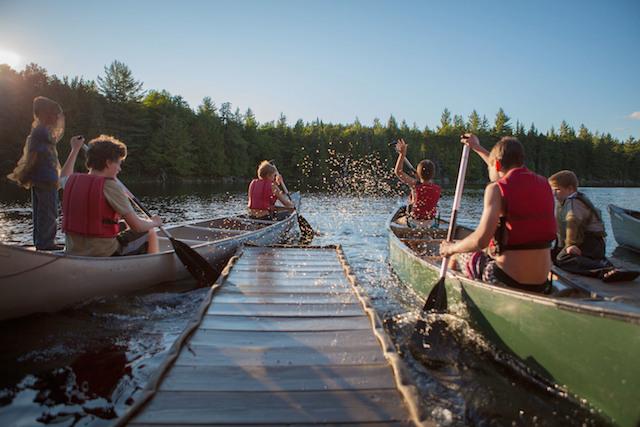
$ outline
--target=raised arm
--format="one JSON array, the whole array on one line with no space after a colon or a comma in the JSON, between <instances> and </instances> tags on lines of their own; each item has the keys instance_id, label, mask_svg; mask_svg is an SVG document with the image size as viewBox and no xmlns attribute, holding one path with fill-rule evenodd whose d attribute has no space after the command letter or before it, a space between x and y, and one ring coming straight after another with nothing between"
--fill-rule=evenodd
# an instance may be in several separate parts
<instances>
[{"instance_id":1,"label":"raised arm","mask_svg":"<svg viewBox=\"0 0 640 427\"><path fill-rule=\"evenodd\" d=\"M461 142L468 144L473 151L477 153L488 166L490 166L489 155L489 151L482 147L477 136L471 133L465 133L461 138Z\"/></svg>"},{"instance_id":2,"label":"raised arm","mask_svg":"<svg viewBox=\"0 0 640 427\"><path fill-rule=\"evenodd\" d=\"M405 173L403 168L406 155L406 150L408 146L403 139L399 139L396 145L396 149L398 153L398 157L396 162L394 171L396 176L404 183L412 187L416 184L417 180L409 175Z\"/></svg>"},{"instance_id":3,"label":"raised arm","mask_svg":"<svg viewBox=\"0 0 640 427\"><path fill-rule=\"evenodd\" d=\"M74 171L74 166L79 152L83 146L85 140L83 136L75 136L70 139L71 150L61 170L60 178L69 177Z\"/></svg>"}]
</instances>

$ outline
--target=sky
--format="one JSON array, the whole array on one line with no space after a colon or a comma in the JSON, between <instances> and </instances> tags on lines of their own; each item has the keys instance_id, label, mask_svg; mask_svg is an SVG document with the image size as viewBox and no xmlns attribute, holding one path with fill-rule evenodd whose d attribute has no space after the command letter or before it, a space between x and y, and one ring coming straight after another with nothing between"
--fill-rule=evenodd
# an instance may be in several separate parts
<instances>
[{"instance_id":1,"label":"sky","mask_svg":"<svg viewBox=\"0 0 640 427\"><path fill-rule=\"evenodd\" d=\"M545 131L565 120L576 129L582 124L593 131L609 133L620 139L640 136L640 0L567 1L361 1L357 0L169 1L64 1L0 0L0 62L10 62L19 70L32 61L58 76L80 76L94 81L114 59L126 63L145 89L164 90L183 97L194 110L207 95L218 105L227 101L244 112L250 107L260 122L276 121L282 113L292 125L297 119L349 124L357 118L367 126L377 117L385 123L390 115L409 124L435 129L444 108L467 118L474 109L492 122L499 107L513 119Z\"/></svg>"}]
</instances>

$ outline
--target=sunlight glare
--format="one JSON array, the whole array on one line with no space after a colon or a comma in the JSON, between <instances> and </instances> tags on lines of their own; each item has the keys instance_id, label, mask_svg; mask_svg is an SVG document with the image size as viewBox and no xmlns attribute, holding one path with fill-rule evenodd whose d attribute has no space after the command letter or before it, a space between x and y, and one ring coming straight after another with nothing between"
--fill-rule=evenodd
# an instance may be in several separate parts
<instances>
[{"instance_id":1,"label":"sunlight glare","mask_svg":"<svg viewBox=\"0 0 640 427\"><path fill-rule=\"evenodd\" d=\"M17 70L20 66L22 62L22 58L16 53L8 50L0 49L0 64L8 64L12 69Z\"/></svg>"}]
</instances>

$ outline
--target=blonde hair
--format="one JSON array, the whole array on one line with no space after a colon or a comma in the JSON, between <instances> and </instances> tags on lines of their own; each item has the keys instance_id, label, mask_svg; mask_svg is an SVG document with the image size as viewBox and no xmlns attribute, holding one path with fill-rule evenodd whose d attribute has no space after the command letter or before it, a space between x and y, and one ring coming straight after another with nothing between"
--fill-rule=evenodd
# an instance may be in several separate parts
<instances>
[{"instance_id":1,"label":"blonde hair","mask_svg":"<svg viewBox=\"0 0 640 427\"><path fill-rule=\"evenodd\" d=\"M278 173L276 167L266 160L263 160L259 165L257 170L257 174L260 179L264 179L268 177L270 175Z\"/></svg>"},{"instance_id":2,"label":"blonde hair","mask_svg":"<svg viewBox=\"0 0 640 427\"><path fill-rule=\"evenodd\" d=\"M576 175L573 171L567 170L562 170L550 176L548 180L551 185L564 188L573 188L577 190L579 183L578 179Z\"/></svg>"}]
</instances>

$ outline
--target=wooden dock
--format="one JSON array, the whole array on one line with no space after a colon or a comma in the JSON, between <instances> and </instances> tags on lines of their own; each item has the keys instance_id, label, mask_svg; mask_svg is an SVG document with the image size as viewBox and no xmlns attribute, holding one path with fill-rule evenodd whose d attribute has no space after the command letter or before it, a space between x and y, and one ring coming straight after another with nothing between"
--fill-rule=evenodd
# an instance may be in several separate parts
<instances>
[{"instance_id":1,"label":"wooden dock","mask_svg":"<svg viewBox=\"0 0 640 427\"><path fill-rule=\"evenodd\" d=\"M337 425L398 426L427 424L420 414L416 390L408 381L404 366L365 295L360 291L339 247L245 247L240 255L233 258L205 300L199 314L174 346L169 357L137 402L119 421L119 425L142 426L192 425Z\"/></svg>"}]
</instances>

